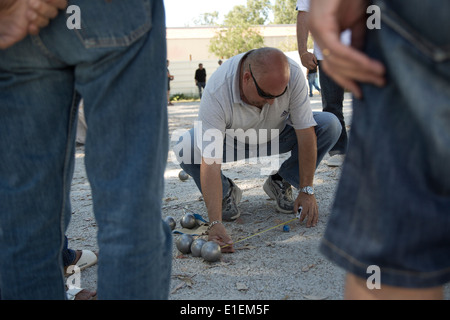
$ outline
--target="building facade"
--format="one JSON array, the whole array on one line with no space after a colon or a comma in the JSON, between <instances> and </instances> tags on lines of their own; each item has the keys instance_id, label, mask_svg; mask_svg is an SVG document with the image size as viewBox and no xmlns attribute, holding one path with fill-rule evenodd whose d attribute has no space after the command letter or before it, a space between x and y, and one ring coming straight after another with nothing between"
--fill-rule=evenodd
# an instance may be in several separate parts
<instances>
[{"instance_id":1,"label":"building facade","mask_svg":"<svg viewBox=\"0 0 450 320\"><path fill-rule=\"evenodd\" d=\"M171 95L183 94L190 96L194 96L198 95L198 90L195 84L194 75L199 63L203 63L208 79L219 66L218 61L224 57L219 57L209 51L210 41L217 33L221 27L189 27L187 28L167 28L167 55L170 62L169 69L174 78L171 84ZM258 32L264 37L264 45L268 47L275 47L285 51L295 51L288 55L297 61L298 55L295 50L289 50L288 47L296 43L296 24L290 25L280 25L258 26Z\"/></svg>"}]
</instances>

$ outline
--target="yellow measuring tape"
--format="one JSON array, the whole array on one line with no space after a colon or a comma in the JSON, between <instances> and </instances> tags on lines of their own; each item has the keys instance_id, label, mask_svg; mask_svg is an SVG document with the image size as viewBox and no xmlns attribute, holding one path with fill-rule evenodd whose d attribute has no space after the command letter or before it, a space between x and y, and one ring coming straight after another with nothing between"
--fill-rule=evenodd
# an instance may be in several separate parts
<instances>
[{"instance_id":1,"label":"yellow measuring tape","mask_svg":"<svg viewBox=\"0 0 450 320\"><path fill-rule=\"evenodd\" d=\"M256 236L260 235L271 230L279 227L290 223L298 219L298 217L295 218L290 220L282 223L278 225L267 229L259 232L250 236L246 237L231 244L226 244L228 245L221 246L221 248L225 248L227 247L238 243L249 239Z\"/></svg>"},{"instance_id":2,"label":"yellow measuring tape","mask_svg":"<svg viewBox=\"0 0 450 320\"><path fill-rule=\"evenodd\" d=\"M232 243L233 244L229 244L222 246L221 247L221 248L225 248L230 246L244 241L254 237L262 234L269 231L279 227L290 223L295 221L295 220L299 219L302 211L302 207L299 207L298 213L297 213L296 217L290 220L277 225L259 232L252 235L244 238ZM187 210L193 213L194 212L188 209L189 208L184 208Z\"/></svg>"}]
</instances>

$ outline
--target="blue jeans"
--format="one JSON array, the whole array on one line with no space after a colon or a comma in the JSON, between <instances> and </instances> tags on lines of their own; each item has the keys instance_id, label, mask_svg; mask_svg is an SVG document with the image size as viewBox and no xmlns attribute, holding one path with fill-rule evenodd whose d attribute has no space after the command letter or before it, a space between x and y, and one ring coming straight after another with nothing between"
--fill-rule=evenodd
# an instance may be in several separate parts
<instances>
[{"instance_id":1,"label":"blue jeans","mask_svg":"<svg viewBox=\"0 0 450 320\"><path fill-rule=\"evenodd\" d=\"M291 126L287 125L281 133L279 137L279 154L291 152L291 156L282 164L278 171L279 175L293 186L299 189L299 174L298 151L297 137L295 131ZM336 142L340 134L340 125L337 119L333 114L325 112L314 113L314 118L317 124L315 130L317 137L317 160L316 167L318 166L325 155ZM190 148L191 161L189 163L181 162L180 167L191 176L192 176L199 190L201 191L200 174L200 163L195 163L194 154L194 139L195 135L193 128L189 132L191 142L185 145ZM229 183L227 178L222 174L223 199L229 191ZM270 142L268 145L267 156L272 155ZM248 150L248 145L246 145L245 156L246 159L250 158ZM234 153L234 157L231 161L235 161L238 153L235 147ZM226 159L226 153L224 152L223 162L231 162L230 159ZM258 149L257 158L261 155ZM181 150L181 158L183 155L183 150ZM227 147L224 142L224 150ZM180 143L185 140L180 139Z\"/></svg>"},{"instance_id":2,"label":"blue jeans","mask_svg":"<svg viewBox=\"0 0 450 320\"><path fill-rule=\"evenodd\" d=\"M206 82L198 82L197 84L200 100L202 97L203 89L205 88L206 84Z\"/></svg>"},{"instance_id":3,"label":"blue jeans","mask_svg":"<svg viewBox=\"0 0 450 320\"><path fill-rule=\"evenodd\" d=\"M62 252L63 266L66 267L70 265L75 261L76 255L76 251L69 248L68 247L68 240L66 236L64 238L64 243Z\"/></svg>"},{"instance_id":4,"label":"blue jeans","mask_svg":"<svg viewBox=\"0 0 450 320\"><path fill-rule=\"evenodd\" d=\"M422 288L440 286L450 281L450 208L450 124L450 33L436 30L450 30L450 2L445 0L426 1L416 0L406 2L402 0L374 1L381 8L382 16L381 30L368 31L365 50L369 56L384 63L387 69L387 85L383 88L367 85L362 86L364 99L355 101L350 144L333 208L321 248L325 255L349 272L364 279L369 278L368 267L374 265L379 266L381 284L410 288Z\"/></svg>"},{"instance_id":5,"label":"blue jeans","mask_svg":"<svg viewBox=\"0 0 450 320\"><path fill-rule=\"evenodd\" d=\"M84 108L88 129L85 147L85 165L92 191L94 212L98 227L99 260L98 265L98 299L164 299L168 297L171 266L171 231L161 218L161 203L168 146L166 61L165 14L162 0L93 1L89 0L73 0L71 4L80 6L82 19L82 30L69 30L66 26L66 16L62 13L37 36L29 37L9 49L0 51L0 208L0 286L2 299L65 299L62 253L65 232L71 215L70 200L71 179L73 174L77 111L80 95L84 100Z\"/></svg>"},{"instance_id":6,"label":"blue jeans","mask_svg":"<svg viewBox=\"0 0 450 320\"><path fill-rule=\"evenodd\" d=\"M316 73L309 73L308 76L308 82L310 90L310 97L314 96L313 95L313 91L314 87L320 92L321 92L321 89L319 85L318 74Z\"/></svg>"},{"instance_id":7,"label":"blue jeans","mask_svg":"<svg viewBox=\"0 0 450 320\"><path fill-rule=\"evenodd\" d=\"M323 111L333 113L339 120L341 124L342 129L341 134L336 144L330 151L331 156L338 154L346 154L347 150L348 140L348 136L345 122L343 112L344 89L338 85L335 81L326 74L321 67L321 61L318 61L319 65L319 74L322 97Z\"/></svg>"}]
</instances>

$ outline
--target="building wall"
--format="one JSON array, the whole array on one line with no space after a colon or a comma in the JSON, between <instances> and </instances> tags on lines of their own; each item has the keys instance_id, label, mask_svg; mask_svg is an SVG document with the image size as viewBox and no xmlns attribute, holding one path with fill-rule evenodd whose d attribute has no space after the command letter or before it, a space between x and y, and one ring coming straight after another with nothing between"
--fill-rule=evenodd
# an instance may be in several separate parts
<instances>
[{"instance_id":1,"label":"building wall","mask_svg":"<svg viewBox=\"0 0 450 320\"><path fill-rule=\"evenodd\" d=\"M202 63L207 72L208 79L219 66L218 59L226 60L221 57L219 57L209 51L210 39L214 37L220 28L216 27L190 27L188 28L167 28L167 55L170 62L169 69L171 73L175 77L171 84L171 95L183 93L189 95L194 95L198 94L198 90L195 85L194 76L199 63ZM260 34L264 37L265 46L278 48L288 41L296 41L296 25L274 25L272 26L258 26Z\"/></svg>"}]
</instances>

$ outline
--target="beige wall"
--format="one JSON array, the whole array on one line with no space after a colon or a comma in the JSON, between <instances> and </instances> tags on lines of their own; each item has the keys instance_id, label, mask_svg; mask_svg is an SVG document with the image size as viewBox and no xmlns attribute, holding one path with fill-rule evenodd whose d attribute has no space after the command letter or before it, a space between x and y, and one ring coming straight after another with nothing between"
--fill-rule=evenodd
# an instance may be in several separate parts
<instances>
[{"instance_id":1,"label":"beige wall","mask_svg":"<svg viewBox=\"0 0 450 320\"><path fill-rule=\"evenodd\" d=\"M208 79L219 66L217 61L222 58L217 56L209 51L210 39L216 35L218 28L204 27L191 27L189 28L167 28L167 55L170 62L169 68L171 73L176 77L171 83L171 95L179 93L190 94L194 95L198 93L197 87L195 86L194 75L199 63L203 63ZM275 25L258 27L259 31L264 38L265 46L272 47L278 47L287 41L296 41L296 29L295 25Z\"/></svg>"}]
</instances>

